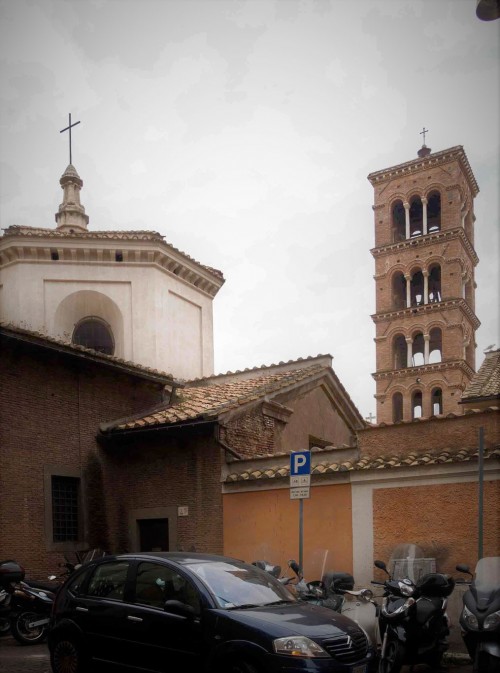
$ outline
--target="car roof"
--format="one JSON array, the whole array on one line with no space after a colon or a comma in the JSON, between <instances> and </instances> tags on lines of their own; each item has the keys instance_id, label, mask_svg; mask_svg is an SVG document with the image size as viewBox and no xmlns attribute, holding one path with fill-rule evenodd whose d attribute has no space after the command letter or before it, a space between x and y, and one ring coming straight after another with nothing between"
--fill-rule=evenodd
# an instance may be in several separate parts
<instances>
[{"instance_id":1,"label":"car roof","mask_svg":"<svg viewBox=\"0 0 500 673\"><path fill-rule=\"evenodd\" d=\"M232 557L221 555L198 552L185 552L175 551L161 552L139 552L119 554L112 555L112 558L127 559L148 559L169 560L183 565L187 565L195 563L212 562L242 563L246 563L245 561ZM101 560L110 559L110 556L99 559Z\"/></svg>"}]
</instances>

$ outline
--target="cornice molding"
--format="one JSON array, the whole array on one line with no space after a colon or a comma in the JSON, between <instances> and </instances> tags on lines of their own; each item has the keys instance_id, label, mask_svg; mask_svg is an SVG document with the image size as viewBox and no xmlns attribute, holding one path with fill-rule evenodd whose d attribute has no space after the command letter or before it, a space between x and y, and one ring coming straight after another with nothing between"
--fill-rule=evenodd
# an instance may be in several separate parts
<instances>
[{"instance_id":1,"label":"cornice molding","mask_svg":"<svg viewBox=\"0 0 500 673\"><path fill-rule=\"evenodd\" d=\"M439 363L425 365L394 370L388 370L372 373L372 377L375 381L379 381L389 379L401 379L410 378L427 373L432 373L441 372L449 370L461 370L467 377L472 378L476 372L467 364L465 360L453 360Z\"/></svg>"},{"instance_id":2,"label":"cornice molding","mask_svg":"<svg viewBox=\"0 0 500 673\"><path fill-rule=\"evenodd\" d=\"M479 192L479 188L464 150L462 146L456 146L445 150L431 154L426 157L421 157L388 168L373 172L368 175L368 179L374 187L385 182L398 178L424 171L454 161L458 162L469 185L473 198L475 198Z\"/></svg>"},{"instance_id":3,"label":"cornice molding","mask_svg":"<svg viewBox=\"0 0 500 673\"><path fill-rule=\"evenodd\" d=\"M478 265L479 259L463 228L459 227L451 230L444 230L431 234L424 235L398 242L375 247L370 250L371 254L375 258L387 255L417 247L421 248L429 244L448 241L454 239L460 239L474 266Z\"/></svg>"},{"instance_id":4,"label":"cornice molding","mask_svg":"<svg viewBox=\"0 0 500 673\"><path fill-rule=\"evenodd\" d=\"M221 272L201 264L164 241L162 236L155 232L81 232L69 234L51 230L50 235L40 230L13 231L11 226L0 240L0 269L17 263L38 264L47 263L63 265L67 264L109 266L153 266L214 297L222 286L225 280ZM57 261L52 261L52 253L55 249L60 257ZM117 252L121 253L123 261L117 262L115 256ZM115 242L115 246L110 246L109 242Z\"/></svg>"},{"instance_id":5,"label":"cornice molding","mask_svg":"<svg viewBox=\"0 0 500 673\"><path fill-rule=\"evenodd\" d=\"M456 298L435 303L430 303L403 309L392 311L375 313L370 316L375 324L385 322L392 322L397 319L413 318L420 317L425 314L433 314L457 308L459 308L468 319L476 331L479 328L481 323L464 298Z\"/></svg>"}]
</instances>

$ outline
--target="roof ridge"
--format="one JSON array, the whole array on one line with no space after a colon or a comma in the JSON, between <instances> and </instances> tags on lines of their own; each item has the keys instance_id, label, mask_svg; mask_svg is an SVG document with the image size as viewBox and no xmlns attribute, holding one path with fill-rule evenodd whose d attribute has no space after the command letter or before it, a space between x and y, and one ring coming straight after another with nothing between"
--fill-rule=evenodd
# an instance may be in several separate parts
<instances>
[{"instance_id":1,"label":"roof ridge","mask_svg":"<svg viewBox=\"0 0 500 673\"><path fill-rule=\"evenodd\" d=\"M297 364L303 362L309 362L316 359L328 357L333 359L330 354L326 353L327 354L319 354L315 356L300 357L296 359L291 359L287 361L282 361L268 365L264 364L259 366L250 367L246 369L223 372L209 376L187 380L186 383L190 384L205 381L210 381L217 378L220 379L224 377L235 376L245 374L252 372L263 371L292 364Z\"/></svg>"}]
</instances>

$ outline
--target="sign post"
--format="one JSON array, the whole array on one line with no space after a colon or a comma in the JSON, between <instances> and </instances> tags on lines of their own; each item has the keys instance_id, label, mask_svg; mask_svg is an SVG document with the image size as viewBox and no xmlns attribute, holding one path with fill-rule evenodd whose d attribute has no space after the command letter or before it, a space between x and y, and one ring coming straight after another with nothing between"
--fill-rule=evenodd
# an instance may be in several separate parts
<instances>
[{"instance_id":1,"label":"sign post","mask_svg":"<svg viewBox=\"0 0 500 673\"><path fill-rule=\"evenodd\" d=\"M310 498L311 451L299 451L290 453L290 499L299 499L299 566L303 572L303 502L304 498Z\"/></svg>"}]
</instances>

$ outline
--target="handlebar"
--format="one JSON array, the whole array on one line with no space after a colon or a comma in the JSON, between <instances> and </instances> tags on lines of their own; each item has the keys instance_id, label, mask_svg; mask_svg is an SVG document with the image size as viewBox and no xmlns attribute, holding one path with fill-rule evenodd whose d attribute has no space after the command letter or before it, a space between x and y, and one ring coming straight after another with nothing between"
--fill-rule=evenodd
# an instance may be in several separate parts
<instances>
[{"instance_id":1,"label":"handlebar","mask_svg":"<svg viewBox=\"0 0 500 673\"><path fill-rule=\"evenodd\" d=\"M379 581L371 580L371 584L382 586L385 586L385 582L381 581L383 582Z\"/></svg>"}]
</instances>

